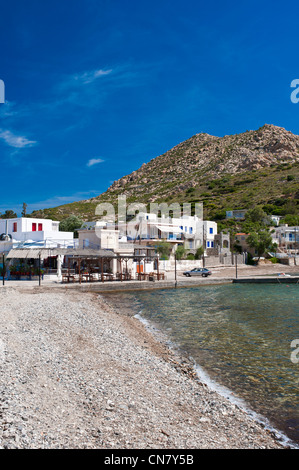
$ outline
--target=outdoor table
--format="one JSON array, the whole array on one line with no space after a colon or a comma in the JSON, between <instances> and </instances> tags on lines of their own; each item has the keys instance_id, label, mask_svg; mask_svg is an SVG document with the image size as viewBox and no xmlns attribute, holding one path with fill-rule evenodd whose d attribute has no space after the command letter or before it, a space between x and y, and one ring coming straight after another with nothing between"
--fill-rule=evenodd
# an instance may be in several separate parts
<instances>
[{"instance_id":1,"label":"outdoor table","mask_svg":"<svg viewBox=\"0 0 299 470\"><path fill-rule=\"evenodd\" d=\"M149 278L149 274L147 273L141 273L139 274L140 278L140 279L144 280L148 280Z\"/></svg>"},{"instance_id":2,"label":"outdoor table","mask_svg":"<svg viewBox=\"0 0 299 470\"><path fill-rule=\"evenodd\" d=\"M62 281L65 282L74 282L75 278L74 279L74 275L65 275L65 273L62 277Z\"/></svg>"}]
</instances>

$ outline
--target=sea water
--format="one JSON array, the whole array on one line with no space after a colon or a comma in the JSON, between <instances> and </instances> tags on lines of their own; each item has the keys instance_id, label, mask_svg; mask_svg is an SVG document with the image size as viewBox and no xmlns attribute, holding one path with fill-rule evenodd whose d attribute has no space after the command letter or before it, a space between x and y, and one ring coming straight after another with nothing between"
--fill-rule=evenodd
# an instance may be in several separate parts
<instances>
[{"instance_id":1,"label":"sea water","mask_svg":"<svg viewBox=\"0 0 299 470\"><path fill-rule=\"evenodd\" d=\"M299 284L230 284L228 285L207 285L198 287L134 292L134 303L141 317L167 334L171 341L190 356L209 379L231 391L255 412L267 418L273 426L280 430L295 442L299 443L299 362L296 362L296 351L291 346L292 342L299 337Z\"/></svg>"}]
</instances>

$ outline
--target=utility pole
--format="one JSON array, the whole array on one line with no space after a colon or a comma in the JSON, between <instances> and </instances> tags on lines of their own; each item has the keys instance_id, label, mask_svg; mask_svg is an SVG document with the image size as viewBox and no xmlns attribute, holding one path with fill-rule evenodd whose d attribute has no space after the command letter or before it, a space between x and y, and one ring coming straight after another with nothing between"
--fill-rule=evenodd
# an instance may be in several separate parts
<instances>
[{"instance_id":1,"label":"utility pole","mask_svg":"<svg viewBox=\"0 0 299 470\"><path fill-rule=\"evenodd\" d=\"M2 271L3 277L3 287L5 284L5 256L3 252L3 267Z\"/></svg>"},{"instance_id":2,"label":"utility pole","mask_svg":"<svg viewBox=\"0 0 299 470\"><path fill-rule=\"evenodd\" d=\"M237 256L238 256L236 252L235 257L235 264L236 276L236 280L238 278L237 265Z\"/></svg>"},{"instance_id":3,"label":"utility pole","mask_svg":"<svg viewBox=\"0 0 299 470\"><path fill-rule=\"evenodd\" d=\"M39 252L39 287L41 284L41 255Z\"/></svg>"},{"instance_id":4,"label":"utility pole","mask_svg":"<svg viewBox=\"0 0 299 470\"><path fill-rule=\"evenodd\" d=\"M294 260L294 264L297 265L297 259L296 261L297 251L297 235L296 237L297 231L297 227L295 224L295 251Z\"/></svg>"},{"instance_id":5,"label":"utility pole","mask_svg":"<svg viewBox=\"0 0 299 470\"><path fill-rule=\"evenodd\" d=\"M175 259L175 289L177 286L177 265L176 263L177 259L176 254L174 255Z\"/></svg>"},{"instance_id":6,"label":"utility pole","mask_svg":"<svg viewBox=\"0 0 299 470\"><path fill-rule=\"evenodd\" d=\"M202 256L203 262L203 267L205 267L205 235L204 220L203 222L203 258Z\"/></svg>"}]
</instances>

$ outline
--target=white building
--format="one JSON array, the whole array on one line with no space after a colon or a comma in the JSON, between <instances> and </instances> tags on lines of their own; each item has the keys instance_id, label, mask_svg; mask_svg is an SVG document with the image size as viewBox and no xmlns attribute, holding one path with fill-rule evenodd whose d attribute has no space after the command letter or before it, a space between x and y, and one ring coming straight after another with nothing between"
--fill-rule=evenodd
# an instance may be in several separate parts
<instances>
[{"instance_id":1,"label":"white building","mask_svg":"<svg viewBox=\"0 0 299 470\"><path fill-rule=\"evenodd\" d=\"M243 220L245 219L245 215L247 211L246 209L244 209L239 210L234 210L226 211L226 219L230 219Z\"/></svg>"},{"instance_id":2,"label":"white building","mask_svg":"<svg viewBox=\"0 0 299 470\"><path fill-rule=\"evenodd\" d=\"M274 229L276 231L273 235L273 242L277 243L278 247L287 250L294 250L299 248L299 226L289 226L286 224L278 227Z\"/></svg>"},{"instance_id":3,"label":"white building","mask_svg":"<svg viewBox=\"0 0 299 470\"><path fill-rule=\"evenodd\" d=\"M214 248L215 243L214 240L216 234L217 236L217 223L212 221L203 221L203 226L204 230L203 235L204 242L203 245L205 245L204 248Z\"/></svg>"},{"instance_id":4,"label":"white building","mask_svg":"<svg viewBox=\"0 0 299 470\"><path fill-rule=\"evenodd\" d=\"M164 240L173 244L183 244L186 249L196 249L204 244L206 249L214 246L214 237L217 233L217 223L210 221L203 221L196 216L190 216L184 215L180 218L158 217L157 214L149 213L139 213L134 220L124 224L119 224L118 228L120 232L120 236L126 236L128 240L135 241L139 240L151 244L159 241Z\"/></svg>"},{"instance_id":5,"label":"white building","mask_svg":"<svg viewBox=\"0 0 299 470\"><path fill-rule=\"evenodd\" d=\"M73 232L65 232L59 231L59 222L48 219L40 219L21 217L22 218L0 219L0 240L3 240L8 237L13 245L22 242L29 242L43 244L45 247L50 246L67 246L73 243Z\"/></svg>"},{"instance_id":6,"label":"white building","mask_svg":"<svg viewBox=\"0 0 299 470\"><path fill-rule=\"evenodd\" d=\"M79 244L80 248L105 249L111 249L116 252L122 251L125 246L135 242L144 245L154 245L163 240L171 243L174 247L181 243L187 249L195 250L202 245L206 249L214 247L214 238L217 233L217 223L213 221L204 221L195 216L183 216L179 218L158 217L155 213L139 213L133 220L126 223L119 223L116 230L107 223L103 221L99 221L92 227L79 229Z\"/></svg>"},{"instance_id":7,"label":"white building","mask_svg":"<svg viewBox=\"0 0 299 470\"><path fill-rule=\"evenodd\" d=\"M282 216L274 215L270 215L270 218L273 223L275 226L279 226L281 218L282 218Z\"/></svg>"}]
</instances>

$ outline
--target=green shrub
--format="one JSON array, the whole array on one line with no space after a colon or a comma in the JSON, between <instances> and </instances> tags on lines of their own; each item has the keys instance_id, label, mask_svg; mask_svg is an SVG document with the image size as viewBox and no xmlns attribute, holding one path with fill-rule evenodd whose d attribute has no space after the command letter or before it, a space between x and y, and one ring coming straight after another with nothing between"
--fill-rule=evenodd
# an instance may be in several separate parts
<instances>
[{"instance_id":1,"label":"green shrub","mask_svg":"<svg viewBox=\"0 0 299 470\"><path fill-rule=\"evenodd\" d=\"M194 259L199 260L201 259L204 253L204 250L202 246L201 246L199 247L198 247L195 254Z\"/></svg>"},{"instance_id":2,"label":"green shrub","mask_svg":"<svg viewBox=\"0 0 299 470\"><path fill-rule=\"evenodd\" d=\"M224 209L222 210L221 210L217 212L215 212L214 216L214 220L225 220L226 218L226 210Z\"/></svg>"},{"instance_id":3,"label":"green shrub","mask_svg":"<svg viewBox=\"0 0 299 470\"><path fill-rule=\"evenodd\" d=\"M177 260L179 260L183 259L185 255L185 251L186 251L184 247L182 246L178 246L177 250L176 251L176 256Z\"/></svg>"}]
</instances>

